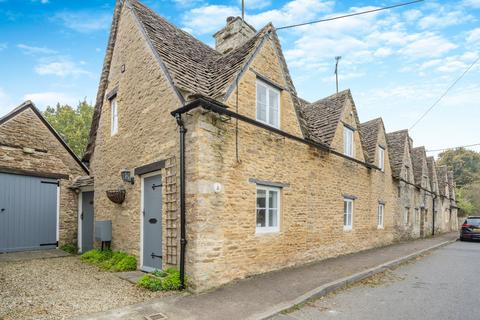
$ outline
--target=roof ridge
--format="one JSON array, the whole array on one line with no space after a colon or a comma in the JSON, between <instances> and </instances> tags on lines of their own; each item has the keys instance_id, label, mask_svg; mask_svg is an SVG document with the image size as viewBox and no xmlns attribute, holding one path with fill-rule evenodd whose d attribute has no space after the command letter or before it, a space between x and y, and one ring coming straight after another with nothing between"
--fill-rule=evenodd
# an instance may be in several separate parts
<instances>
[{"instance_id":1,"label":"roof ridge","mask_svg":"<svg viewBox=\"0 0 480 320\"><path fill-rule=\"evenodd\" d=\"M187 32L171 23L153 10L151 9L140 1L138 0L126 0L124 1L128 2L132 4L135 3L142 7L144 9L148 11L152 14L157 18L171 27L179 31L196 42L201 45L206 49L211 51L214 54L222 55L221 54L213 48L207 45L207 44L193 36L193 35Z\"/></svg>"}]
</instances>

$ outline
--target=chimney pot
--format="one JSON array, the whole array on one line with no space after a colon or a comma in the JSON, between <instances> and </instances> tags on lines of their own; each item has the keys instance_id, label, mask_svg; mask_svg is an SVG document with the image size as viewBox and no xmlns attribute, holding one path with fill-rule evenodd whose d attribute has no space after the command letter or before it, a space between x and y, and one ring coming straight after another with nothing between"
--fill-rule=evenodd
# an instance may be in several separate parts
<instances>
[{"instance_id":1,"label":"chimney pot","mask_svg":"<svg viewBox=\"0 0 480 320\"><path fill-rule=\"evenodd\" d=\"M234 20L236 18L233 16L229 16L228 18L227 16L226 22L228 23Z\"/></svg>"}]
</instances>

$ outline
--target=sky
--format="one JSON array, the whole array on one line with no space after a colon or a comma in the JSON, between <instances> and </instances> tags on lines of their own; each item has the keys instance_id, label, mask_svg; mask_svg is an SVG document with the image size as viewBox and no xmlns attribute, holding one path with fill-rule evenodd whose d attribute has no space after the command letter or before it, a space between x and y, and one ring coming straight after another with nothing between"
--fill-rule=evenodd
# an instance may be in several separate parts
<instances>
[{"instance_id":1,"label":"sky","mask_svg":"<svg viewBox=\"0 0 480 320\"><path fill-rule=\"evenodd\" d=\"M334 56L341 56L339 67L340 90L351 88L361 123L377 117L383 117L387 132L410 128L414 123L466 69L480 54L480 0L437 1L428 0L421 3L385 11L296 28L278 31L283 50L298 93L303 98L313 101L335 93ZM0 0L0 117L25 100L30 99L41 109L57 103L76 105L81 99L94 103L113 12L115 0ZM428 150L480 143L480 63L477 63L445 97L410 133L416 146L425 145ZM278 27L396 4L403 0L364 0L356 1L334 0L245 0L247 22L259 29L269 22ZM143 0L145 4L173 23L209 45L214 46L213 34L224 26L226 17L241 14L241 0Z\"/></svg>"}]
</instances>

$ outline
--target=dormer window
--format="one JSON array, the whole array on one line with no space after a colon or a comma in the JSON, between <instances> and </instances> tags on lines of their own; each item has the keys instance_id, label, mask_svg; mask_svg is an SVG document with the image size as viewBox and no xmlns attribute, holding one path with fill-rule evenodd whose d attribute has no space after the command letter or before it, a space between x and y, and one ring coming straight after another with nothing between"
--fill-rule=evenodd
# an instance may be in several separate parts
<instances>
[{"instance_id":1,"label":"dormer window","mask_svg":"<svg viewBox=\"0 0 480 320\"><path fill-rule=\"evenodd\" d=\"M379 164L378 162L378 167L380 168L382 172L385 170L385 149L383 147L379 146L378 158Z\"/></svg>"},{"instance_id":2,"label":"dormer window","mask_svg":"<svg viewBox=\"0 0 480 320\"><path fill-rule=\"evenodd\" d=\"M354 151L353 130L346 126L344 126L344 132L343 136L344 140L344 154L350 157L354 157Z\"/></svg>"},{"instance_id":3,"label":"dormer window","mask_svg":"<svg viewBox=\"0 0 480 320\"><path fill-rule=\"evenodd\" d=\"M257 80L256 87L256 119L273 127L279 128L280 118L280 91L276 88L260 80Z\"/></svg>"}]
</instances>

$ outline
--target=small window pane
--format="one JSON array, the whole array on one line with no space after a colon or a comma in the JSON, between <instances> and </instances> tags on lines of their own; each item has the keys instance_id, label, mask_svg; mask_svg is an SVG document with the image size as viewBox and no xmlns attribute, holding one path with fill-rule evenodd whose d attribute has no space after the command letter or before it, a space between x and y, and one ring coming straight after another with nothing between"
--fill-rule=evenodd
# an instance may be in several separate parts
<instances>
[{"instance_id":1,"label":"small window pane","mask_svg":"<svg viewBox=\"0 0 480 320\"><path fill-rule=\"evenodd\" d=\"M265 227L266 225L266 220L265 209L257 209L257 220L256 218L257 223L257 227Z\"/></svg>"},{"instance_id":2,"label":"small window pane","mask_svg":"<svg viewBox=\"0 0 480 320\"><path fill-rule=\"evenodd\" d=\"M269 227L276 227L277 225L277 209L270 209L269 212Z\"/></svg>"},{"instance_id":3,"label":"small window pane","mask_svg":"<svg viewBox=\"0 0 480 320\"><path fill-rule=\"evenodd\" d=\"M278 198L278 193L275 191L269 191L269 208L277 208Z\"/></svg>"},{"instance_id":4,"label":"small window pane","mask_svg":"<svg viewBox=\"0 0 480 320\"><path fill-rule=\"evenodd\" d=\"M267 120L267 88L261 84L257 84L257 119L266 122Z\"/></svg>"},{"instance_id":5,"label":"small window pane","mask_svg":"<svg viewBox=\"0 0 480 320\"><path fill-rule=\"evenodd\" d=\"M278 92L277 92L273 90L269 90L269 123L273 126L277 127L278 125L278 110L279 106L278 103L279 97Z\"/></svg>"},{"instance_id":6,"label":"small window pane","mask_svg":"<svg viewBox=\"0 0 480 320\"><path fill-rule=\"evenodd\" d=\"M261 189L257 190L257 208L266 208L266 191L264 190L259 190Z\"/></svg>"}]
</instances>

